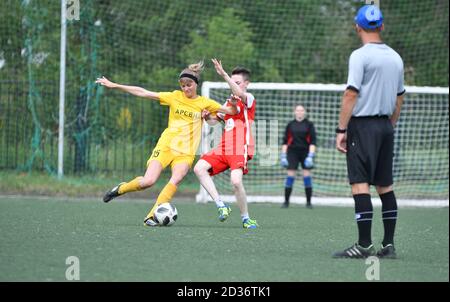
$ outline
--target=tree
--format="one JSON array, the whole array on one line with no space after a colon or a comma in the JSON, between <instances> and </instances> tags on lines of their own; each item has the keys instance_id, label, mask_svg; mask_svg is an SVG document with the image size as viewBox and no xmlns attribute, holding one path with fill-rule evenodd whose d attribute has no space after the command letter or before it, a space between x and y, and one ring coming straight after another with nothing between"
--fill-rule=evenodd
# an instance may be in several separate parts
<instances>
[{"instance_id":1,"label":"tree","mask_svg":"<svg viewBox=\"0 0 450 302\"><path fill-rule=\"evenodd\" d=\"M255 49L251 41L252 35L249 23L244 21L238 16L233 8L227 8L219 15L214 17L206 24L197 29L193 30L190 34L191 42L184 47L179 55L183 57L186 64L193 63L203 59L207 64L211 58L217 58L223 61L225 69L228 70L234 66L241 65L254 61L255 53ZM220 80L213 67L204 71L203 79L214 80Z\"/></svg>"}]
</instances>

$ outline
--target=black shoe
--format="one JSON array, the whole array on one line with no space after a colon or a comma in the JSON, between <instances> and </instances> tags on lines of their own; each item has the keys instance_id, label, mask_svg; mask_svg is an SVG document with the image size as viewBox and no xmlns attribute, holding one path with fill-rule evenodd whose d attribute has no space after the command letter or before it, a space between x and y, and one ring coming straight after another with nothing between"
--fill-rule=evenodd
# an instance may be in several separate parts
<instances>
[{"instance_id":1,"label":"black shoe","mask_svg":"<svg viewBox=\"0 0 450 302\"><path fill-rule=\"evenodd\" d=\"M333 258L366 258L370 256L374 256L376 255L376 251L372 243L369 247L365 248L361 246L357 243L356 242L353 246L346 249L342 251L337 252L333 254Z\"/></svg>"},{"instance_id":2,"label":"black shoe","mask_svg":"<svg viewBox=\"0 0 450 302\"><path fill-rule=\"evenodd\" d=\"M392 259L396 259L397 257L394 245L392 244L388 244L385 246L382 245L381 249L377 252L377 257L382 258Z\"/></svg>"},{"instance_id":3,"label":"black shoe","mask_svg":"<svg viewBox=\"0 0 450 302\"><path fill-rule=\"evenodd\" d=\"M307 203L306 208L310 209L314 209L313 208L312 204L308 204Z\"/></svg>"},{"instance_id":4,"label":"black shoe","mask_svg":"<svg viewBox=\"0 0 450 302\"><path fill-rule=\"evenodd\" d=\"M281 207L282 208L288 208L289 206L289 204L287 203L283 203Z\"/></svg>"},{"instance_id":5,"label":"black shoe","mask_svg":"<svg viewBox=\"0 0 450 302\"><path fill-rule=\"evenodd\" d=\"M115 198L119 196L120 194L118 193L119 189L120 186L126 182L123 182L119 184L106 193L103 198L103 201L106 203Z\"/></svg>"}]
</instances>

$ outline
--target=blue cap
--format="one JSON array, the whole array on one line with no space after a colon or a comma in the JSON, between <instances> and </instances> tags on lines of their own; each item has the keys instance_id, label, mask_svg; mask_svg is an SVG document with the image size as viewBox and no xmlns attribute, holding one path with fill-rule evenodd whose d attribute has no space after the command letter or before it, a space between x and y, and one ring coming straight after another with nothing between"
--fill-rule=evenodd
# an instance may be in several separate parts
<instances>
[{"instance_id":1,"label":"blue cap","mask_svg":"<svg viewBox=\"0 0 450 302\"><path fill-rule=\"evenodd\" d=\"M359 26L364 29L375 29L380 27L383 23L383 16L381 11L377 6L373 5L365 5L359 9L356 16L355 17L355 23Z\"/></svg>"}]
</instances>

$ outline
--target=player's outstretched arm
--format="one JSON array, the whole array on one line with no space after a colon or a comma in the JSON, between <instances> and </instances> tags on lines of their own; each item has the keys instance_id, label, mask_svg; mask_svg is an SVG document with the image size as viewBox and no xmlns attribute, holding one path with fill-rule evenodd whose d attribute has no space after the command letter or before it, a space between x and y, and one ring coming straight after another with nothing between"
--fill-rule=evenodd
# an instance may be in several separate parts
<instances>
[{"instance_id":1,"label":"player's outstretched arm","mask_svg":"<svg viewBox=\"0 0 450 302\"><path fill-rule=\"evenodd\" d=\"M228 98L228 100L231 105L231 106L224 105L217 111L219 112L230 115L234 115L238 113L237 105L237 101L240 99L236 96L234 95L233 94L229 100Z\"/></svg>"},{"instance_id":2,"label":"player's outstretched arm","mask_svg":"<svg viewBox=\"0 0 450 302\"><path fill-rule=\"evenodd\" d=\"M217 58L213 58L212 61L218 74L223 77L230 87L232 91L232 93L242 99L242 101L246 104L247 104L246 95L242 89L235 83L225 71L223 68L221 61L216 59Z\"/></svg>"},{"instance_id":3,"label":"player's outstretched arm","mask_svg":"<svg viewBox=\"0 0 450 302\"><path fill-rule=\"evenodd\" d=\"M136 96L155 100L159 100L159 95L155 92L149 91L141 87L135 86L122 85L117 83L115 83L109 80L103 76L102 78L97 78L96 82L94 83L97 83L108 88L118 89Z\"/></svg>"},{"instance_id":4,"label":"player's outstretched arm","mask_svg":"<svg viewBox=\"0 0 450 302\"><path fill-rule=\"evenodd\" d=\"M208 110L204 109L202 112L202 117L208 124L212 126L216 125L219 121L218 117L214 115L211 114Z\"/></svg>"}]
</instances>

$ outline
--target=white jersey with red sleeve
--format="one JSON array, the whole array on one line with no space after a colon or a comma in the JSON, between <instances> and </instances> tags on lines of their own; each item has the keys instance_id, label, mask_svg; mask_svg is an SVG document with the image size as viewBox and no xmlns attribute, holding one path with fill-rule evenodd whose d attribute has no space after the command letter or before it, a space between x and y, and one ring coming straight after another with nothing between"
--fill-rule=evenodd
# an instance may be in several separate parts
<instances>
[{"instance_id":1,"label":"white jersey with red sleeve","mask_svg":"<svg viewBox=\"0 0 450 302\"><path fill-rule=\"evenodd\" d=\"M256 100L252 94L247 92L246 95L246 104L242 101L237 101L238 113L234 115L222 114L218 114L218 117L222 119L225 123L224 132L222 136L222 139L217 148L222 151L224 155L243 155L245 160L253 158L254 152L254 141L251 128L255 118ZM226 105L231 106L227 100Z\"/></svg>"}]
</instances>

